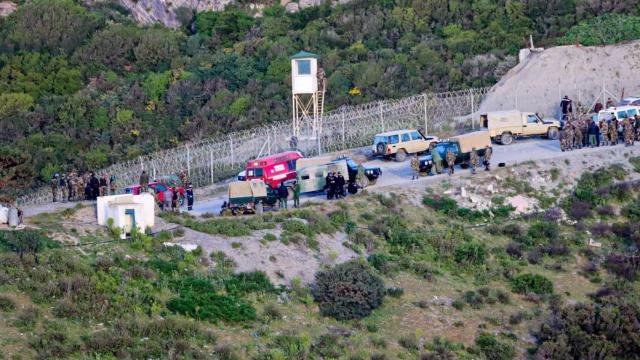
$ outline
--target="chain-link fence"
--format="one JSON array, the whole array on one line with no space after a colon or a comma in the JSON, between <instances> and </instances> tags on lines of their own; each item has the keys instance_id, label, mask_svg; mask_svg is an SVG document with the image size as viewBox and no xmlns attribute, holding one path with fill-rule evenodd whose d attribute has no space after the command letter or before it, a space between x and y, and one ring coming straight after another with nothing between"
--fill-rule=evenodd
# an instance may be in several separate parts
<instances>
[{"instance_id":1,"label":"chain-link fence","mask_svg":"<svg viewBox=\"0 0 640 360\"><path fill-rule=\"evenodd\" d=\"M424 129L430 134L438 134L457 127L455 120L474 113L487 92L490 88L481 88L452 92L423 94L397 100L379 101L356 106L344 107L326 113L323 117L323 128L321 137L312 138L303 134L310 134L310 120L303 124L300 138L296 147L310 157L319 153L343 150L371 144L376 133L403 128ZM116 175L118 185L122 187L137 183L142 169L147 170L151 178L155 179L176 174L183 168L188 174L190 181L196 186L208 185L239 171L245 167L247 161L258 157L291 149L292 121L285 121L215 138L154 153L125 162L114 164L97 172ZM18 199L18 204L23 205L41 204L51 201L51 190L45 187ZM474 126L472 119L469 115L470 122L462 126Z\"/></svg>"}]
</instances>

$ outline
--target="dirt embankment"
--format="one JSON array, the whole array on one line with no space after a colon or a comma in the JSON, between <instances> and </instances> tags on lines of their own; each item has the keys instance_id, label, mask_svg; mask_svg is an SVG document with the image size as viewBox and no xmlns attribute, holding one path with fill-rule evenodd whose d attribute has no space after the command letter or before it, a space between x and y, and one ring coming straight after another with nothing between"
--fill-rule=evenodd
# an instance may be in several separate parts
<instances>
[{"instance_id":1,"label":"dirt embankment","mask_svg":"<svg viewBox=\"0 0 640 360\"><path fill-rule=\"evenodd\" d=\"M488 111L518 109L524 111L535 111L550 117L556 115L561 97L566 95L573 99L576 104L579 100L586 107L592 106L597 98L603 101L603 86L605 90L605 100L609 97L615 100L621 96L623 91L625 96L640 96L640 40L613 46L592 47L574 46L563 46L532 53L523 61L508 72L490 91L480 107L481 112Z\"/></svg>"}]
</instances>

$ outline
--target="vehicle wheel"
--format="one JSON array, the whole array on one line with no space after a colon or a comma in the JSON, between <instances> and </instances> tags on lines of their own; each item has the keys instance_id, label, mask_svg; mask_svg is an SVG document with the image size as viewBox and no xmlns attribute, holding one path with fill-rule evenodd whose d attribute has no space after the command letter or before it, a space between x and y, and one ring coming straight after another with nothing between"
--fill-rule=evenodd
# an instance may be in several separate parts
<instances>
[{"instance_id":1,"label":"vehicle wheel","mask_svg":"<svg viewBox=\"0 0 640 360\"><path fill-rule=\"evenodd\" d=\"M548 130L547 137L548 139L553 140L558 140L559 138L559 132L557 128L551 128Z\"/></svg>"},{"instance_id":2,"label":"vehicle wheel","mask_svg":"<svg viewBox=\"0 0 640 360\"><path fill-rule=\"evenodd\" d=\"M385 144L381 142L376 145L376 151L378 155L384 155L385 153Z\"/></svg>"},{"instance_id":3,"label":"vehicle wheel","mask_svg":"<svg viewBox=\"0 0 640 360\"><path fill-rule=\"evenodd\" d=\"M179 201L179 205L182 206L184 205L185 201L185 197L181 196L180 195Z\"/></svg>"},{"instance_id":4,"label":"vehicle wheel","mask_svg":"<svg viewBox=\"0 0 640 360\"><path fill-rule=\"evenodd\" d=\"M395 156L395 160L398 162L402 162L406 160L407 156L407 154L405 150L401 149L399 150L398 150Z\"/></svg>"},{"instance_id":5,"label":"vehicle wheel","mask_svg":"<svg viewBox=\"0 0 640 360\"><path fill-rule=\"evenodd\" d=\"M504 145L508 145L512 143L513 139L512 135L509 133L504 133L501 135L500 142Z\"/></svg>"},{"instance_id":6,"label":"vehicle wheel","mask_svg":"<svg viewBox=\"0 0 640 360\"><path fill-rule=\"evenodd\" d=\"M368 179L368 185L375 185L377 181L377 178L373 178L375 179Z\"/></svg>"}]
</instances>

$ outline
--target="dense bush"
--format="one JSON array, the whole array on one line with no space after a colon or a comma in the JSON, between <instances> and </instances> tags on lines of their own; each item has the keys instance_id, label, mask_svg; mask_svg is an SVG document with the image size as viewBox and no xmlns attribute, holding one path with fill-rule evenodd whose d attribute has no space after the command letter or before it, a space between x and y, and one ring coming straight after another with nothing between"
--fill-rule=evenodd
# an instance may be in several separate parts
<instances>
[{"instance_id":1,"label":"dense bush","mask_svg":"<svg viewBox=\"0 0 640 360\"><path fill-rule=\"evenodd\" d=\"M608 270L616 275L629 280L633 280L636 278L637 274L640 269L640 256L633 254L624 254L615 252L608 255L605 261L605 266Z\"/></svg>"},{"instance_id":2,"label":"dense bush","mask_svg":"<svg viewBox=\"0 0 640 360\"><path fill-rule=\"evenodd\" d=\"M225 281L225 288L227 293L235 295L245 295L249 293L266 293L275 292L276 289L264 272L255 271L257 272L245 272L234 275L229 279Z\"/></svg>"},{"instance_id":3,"label":"dense bush","mask_svg":"<svg viewBox=\"0 0 640 360\"><path fill-rule=\"evenodd\" d=\"M515 348L511 345L507 343L499 341L495 336L487 333L482 333L476 338L475 342L476 346L484 355L488 360L509 360L514 358L516 354Z\"/></svg>"},{"instance_id":4,"label":"dense bush","mask_svg":"<svg viewBox=\"0 0 640 360\"><path fill-rule=\"evenodd\" d=\"M331 269L317 273L312 293L323 315L332 317L342 320L365 317L382 304L385 290L383 281L364 263L355 260L338 265Z\"/></svg>"},{"instance_id":5,"label":"dense bush","mask_svg":"<svg viewBox=\"0 0 640 360\"><path fill-rule=\"evenodd\" d=\"M558 40L560 44L580 44L588 46L610 45L618 43L623 41L636 39L640 37L640 17L611 13L605 13L600 16L580 23L572 27L566 35Z\"/></svg>"},{"instance_id":6,"label":"dense bush","mask_svg":"<svg viewBox=\"0 0 640 360\"><path fill-rule=\"evenodd\" d=\"M553 284L550 280L543 276L538 274L522 274L515 277L512 281L512 287L513 291L519 293L523 294L532 293L540 295L544 295L553 293Z\"/></svg>"},{"instance_id":7,"label":"dense bush","mask_svg":"<svg viewBox=\"0 0 640 360\"><path fill-rule=\"evenodd\" d=\"M454 251L454 258L456 262L460 264L473 265L481 265L485 263L487 254L487 251L484 245L474 241L470 242L467 242L457 246Z\"/></svg>"},{"instance_id":8,"label":"dense bush","mask_svg":"<svg viewBox=\"0 0 640 360\"><path fill-rule=\"evenodd\" d=\"M527 235L537 243L545 243L551 240L556 240L559 235L559 227L557 223L551 222L540 221L531 225L528 230Z\"/></svg>"},{"instance_id":9,"label":"dense bush","mask_svg":"<svg viewBox=\"0 0 640 360\"><path fill-rule=\"evenodd\" d=\"M586 172L582 174L576 185L574 192L576 198L581 201L586 202L594 206L606 203L606 195L605 195L597 190L610 186L613 182L613 174L606 169L600 169L593 172Z\"/></svg>"},{"instance_id":10,"label":"dense bush","mask_svg":"<svg viewBox=\"0 0 640 360\"><path fill-rule=\"evenodd\" d=\"M552 307L552 313L541 327L537 335L539 344L536 354L536 358L545 359L582 359L593 358L595 353L601 359L635 359L640 353L640 343L637 339L637 335L640 331L640 308L636 301L624 296L609 296L599 299L599 303L569 305Z\"/></svg>"}]
</instances>

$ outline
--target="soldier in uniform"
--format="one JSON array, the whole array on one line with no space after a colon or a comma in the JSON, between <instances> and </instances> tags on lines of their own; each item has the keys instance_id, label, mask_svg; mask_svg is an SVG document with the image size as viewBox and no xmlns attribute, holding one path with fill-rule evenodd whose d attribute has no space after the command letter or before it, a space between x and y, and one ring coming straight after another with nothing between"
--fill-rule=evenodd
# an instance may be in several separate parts
<instances>
[{"instance_id":1,"label":"soldier in uniform","mask_svg":"<svg viewBox=\"0 0 640 360\"><path fill-rule=\"evenodd\" d=\"M75 173L71 172L68 177L67 179L68 193L68 200L70 201L74 201L76 197L76 192L75 194L76 188L76 180Z\"/></svg>"},{"instance_id":2,"label":"soldier in uniform","mask_svg":"<svg viewBox=\"0 0 640 360\"><path fill-rule=\"evenodd\" d=\"M76 184L76 195L79 200L83 200L83 194L85 194L85 188L86 184L84 176L83 176L79 174L77 175Z\"/></svg>"},{"instance_id":3,"label":"soldier in uniform","mask_svg":"<svg viewBox=\"0 0 640 360\"><path fill-rule=\"evenodd\" d=\"M59 182L59 186L61 198L61 202L67 202L68 198L66 197L68 196L67 189L68 184L67 183L67 178L65 174L61 174Z\"/></svg>"},{"instance_id":4,"label":"soldier in uniform","mask_svg":"<svg viewBox=\"0 0 640 360\"><path fill-rule=\"evenodd\" d=\"M491 147L487 145L485 148L483 163L485 167L485 171L490 171L490 163L492 156L492 149Z\"/></svg>"},{"instance_id":5,"label":"soldier in uniform","mask_svg":"<svg viewBox=\"0 0 640 360\"><path fill-rule=\"evenodd\" d=\"M413 180L419 179L419 163L418 156L416 155L411 158L412 179Z\"/></svg>"},{"instance_id":6,"label":"soldier in uniform","mask_svg":"<svg viewBox=\"0 0 640 360\"><path fill-rule=\"evenodd\" d=\"M628 118L624 120L624 136L625 146L632 146L634 143L634 134L633 129L630 118Z\"/></svg>"},{"instance_id":7,"label":"soldier in uniform","mask_svg":"<svg viewBox=\"0 0 640 360\"><path fill-rule=\"evenodd\" d=\"M609 124L609 140L611 145L617 145L618 141L618 126L617 121L614 117Z\"/></svg>"},{"instance_id":8,"label":"soldier in uniform","mask_svg":"<svg viewBox=\"0 0 640 360\"><path fill-rule=\"evenodd\" d=\"M143 170L140 176L139 181L140 188L139 192L142 193L147 191L147 189L149 182L149 176L145 170Z\"/></svg>"},{"instance_id":9,"label":"soldier in uniform","mask_svg":"<svg viewBox=\"0 0 640 360\"><path fill-rule=\"evenodd\" d=\"M300 204L299 206L300 199L301 187L300 183L296 180L294 183L293 190L293 194L294 208L299 208Z\"/></svg>"},{"instance_id":10,"label":"soldier in uniform","mask_svg":"<svg viewBox=\"0 0 640 360\"><path fill-rule=\"evenodd\" d=\"M109 181L110 195L115 195L117 187L116 178L114 174L111 174L109 178Z\"/></svg>"},{"instance_id":11,"label":"soldier in uniform","mask_svg":"<svg viewBox=\"0 0 640 360\"><path fill-rule=\"evenodd\" d=\"M182 187L186 187L188 183L188 178L187 174L184 169L181 169L179 173L179 177L182 184Z\"/></svg>"},{"instance_id":12,"label":"soldier in uniform","mask_svg":"<svg viewBox=\"0 0 640 360\"><path fill-rule=\"evenodd\" d=\"M563 152L566 150L567 138L567 134L566 129L562 129L559 134L559 142L561 151Z\"/></svg>"},{"instance_id":13,"label":"soldier in uniform","mask_svg":"<svg viewBox=\"0 0 640 360\"><path fill-rule=\"evenodd\" d=\"M432 146L431 149L430 154L431 154L434 167L437 174L441 174L442 172L442 159L439 152L438 151L435 147L436 146Z\"/></svg>"},{"instance_id":14,"label":"soldier in uniform","mask_svg":"<svg viewBox=\"0 0 640 360\"><path fill-rule=\"evenodd\" d=\"M475 147L473 147L470 156L470 168L471 174L475 174L476 170L476 168L479 164L479 160L477 152Z\"/></svg>"},{"instance_id":15,"label":"soldier in uniform","mask_svg":"<svg viewBox=\"0 0 640 360\"><path fill-rule=\"evenodd\" d=\"M58 177L59 177L58 173L55 173L52 177L51 181L50 182L52 192L53 202L56 202L57 200L57 190L59 181Z\"/></svg>"},{"instance_id":16,"label":"soldier in uniform","mask_svg":"<svg viewBox=\"0 0 640 360\"><path fill-rule=\"evenodd\" d=\"M606 122L607 121L600 121L600 126L602 137L601 145L604 146L608 145L609 141L608 140L609 136L609 132L608 125Z\"/></svg>"},{"instance_id":17,"label":"soldier in uniform","mask_svg":"<svg viewBox=\"0 0 640 360\"><path fill-rule=\"evenodd\" d=\"M448 167L448 173L450 177L454 172L455 159L456 157L452 150L449 149L446 155L446 160Z\"/></svg>"},{"instance_id":18,"label":"soldier in uniform","mask_svg":"<svg viewBox=\"0 0 640 360\"><path fill-rule=\"evenodd\" d=\"M567 121L566 133L567 137L566 142L566 149L569 150L573 150L574 142L574 129L573 125L571 121Z\"/></svg>"},{"instance_id":19,"label":"soldier in uniform","mask_svg":"<svg viewBox=\"0 0 640 360\"><path fill-rule=\"evenodd\" d=\"M636 115L635 118L635 132L636 140L640 141L640 115Z\"/></svg>"},{"instance_id":20,"label":"soldier in uniform","mask_svg":"<svg viewBox=\"0 0 640 360\"><path fill-rule=\"evenodd\" d=\"M581 149L583 145L583 135L581 127L581 122L579 119L574 126L575 146L576 148Z\"/></svg>"},{"instance_id":21,"label":"soldier in uniform","mask_svg":"<svg viewBox=\"0 0 640 360\"><path fill-rule=\"evenodd\" d=\"M187 210L189 211L193 210L194 198L193 188L191 183L189 183L186 190L187 206L188 206Z\"/></svg>"}]
</instances>

